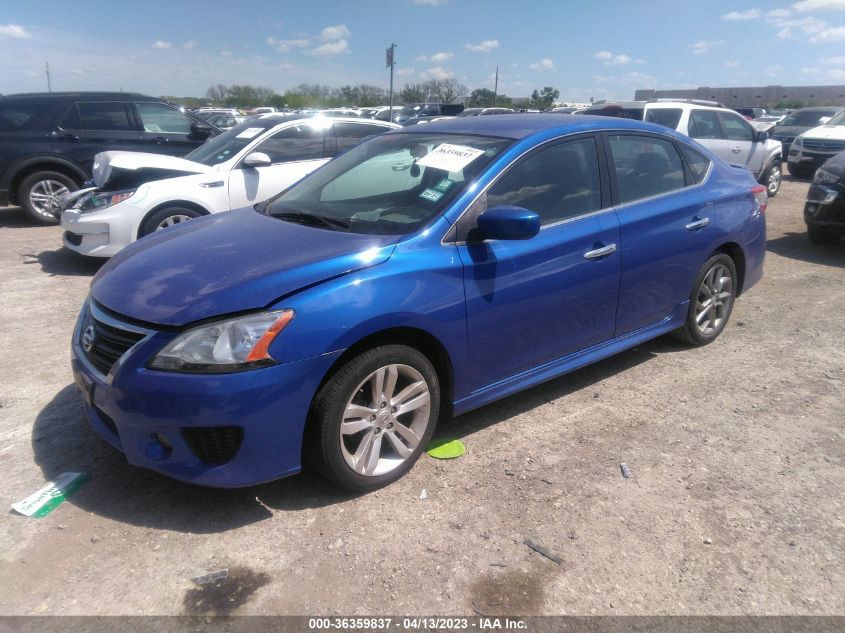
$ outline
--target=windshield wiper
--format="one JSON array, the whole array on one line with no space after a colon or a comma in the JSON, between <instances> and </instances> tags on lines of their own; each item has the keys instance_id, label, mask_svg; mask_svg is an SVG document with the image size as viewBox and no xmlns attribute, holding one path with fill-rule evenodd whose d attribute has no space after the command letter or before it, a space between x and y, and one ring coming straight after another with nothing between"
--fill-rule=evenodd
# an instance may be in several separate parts
<instances>
[{"instance_id":1,"label":"windshield wiper","mask_svg":"<svg viewBox=\"0 0 845 633\"><path fill-rule=\"evenodd\" d=\"M307 213L301 212L283 212L279 213L272 213L271 216L284 220L314 226L324 226L333 229L339 229L348 230L351 225L347 222L335 218Z\"/></svg>"}]
</instances>

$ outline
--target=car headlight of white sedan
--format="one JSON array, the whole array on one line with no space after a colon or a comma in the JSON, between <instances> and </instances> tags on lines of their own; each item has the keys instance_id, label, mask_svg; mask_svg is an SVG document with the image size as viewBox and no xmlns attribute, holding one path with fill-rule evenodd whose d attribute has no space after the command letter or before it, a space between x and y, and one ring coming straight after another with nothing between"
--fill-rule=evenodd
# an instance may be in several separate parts
<instances>
[{"instance_id":1,"label":"car headlight of white sedan","mask_svg":"<svg viewBox=\"0 0 845 633\"><path fill-rule=\"evenodd\" d=\"M81 198L75 207L80 213L88 213L102 210L124 201L136 194L137 188L130 189L112 192L101 192L91 193Z\"/></svg>"}]
</instances>

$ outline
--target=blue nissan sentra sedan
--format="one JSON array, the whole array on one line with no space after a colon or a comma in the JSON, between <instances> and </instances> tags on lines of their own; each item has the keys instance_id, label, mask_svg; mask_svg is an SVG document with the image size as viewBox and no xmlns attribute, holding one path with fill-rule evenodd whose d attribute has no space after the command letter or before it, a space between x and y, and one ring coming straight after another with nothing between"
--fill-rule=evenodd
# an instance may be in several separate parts
<instances>
[{"instance_id":1,"label":"blue nissan sentra sedan","mask_svg":"<svg viewBox=\"0 0 845 633\"><path fill-rule=\"evenodd\" d=\"M664 127L618 119L542 114L453 119L384 134L355 147L269 201L252 208L200 218L142 239L115 256L95 277L72 339L72 365L92 428L136 464L196 484L224 487L244 486L298 473L305 458L336 484L363 491L385 485L407 472L425 447L442 412L459 414L558 376L671 331L694 346L710 343L725 329L735 298L761 278L764 258L766 192L747 170L727 164L695 142Z\"/></svg>"}]
</instances>

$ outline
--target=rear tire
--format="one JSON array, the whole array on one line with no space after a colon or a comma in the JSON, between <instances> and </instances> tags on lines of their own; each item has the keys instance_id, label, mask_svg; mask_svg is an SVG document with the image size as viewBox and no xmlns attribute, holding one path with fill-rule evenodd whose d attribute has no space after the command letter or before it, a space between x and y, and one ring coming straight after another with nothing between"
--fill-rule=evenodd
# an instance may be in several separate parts
<instances>
[{"instance_id":1,"label":"rear tire","mask_svg":"<svg viewBox=\"0 0 845 633\"><path fill-rule=\"evenodd\" d=\"M731 257L723 253L716 253L701 268L691 293L689 310L685 324L673 332L674 336L692 345L700 346L708 344L715 340L724 329L730 317L736 295L737 281L736 267Z\"/></svg>"},{"instance_id":2,"label":"rear tire","mask_svg":"<svg viewBox=\"0 0 845 633\"><path fill-rule=\"evenodd\" d=\"M305 440L305 458L324 476L339 486L358 492L372 491L396 481L410 469L428 444L435 428L440 409L440 386L436 371L427 357L415 349L402 345L385 345L363 352L335 372L318 393L312 405Z\"/></svg>"},{"instance_id":3,"label":"rear tire","mask_svg":"<svg viewBox=\"0 0 845 633\"><path fill-rule=\"evenodd\" d=\"M171 206L157 210L145 219L140 228L138 237L140 238L173 225L179 224L188 220L202 216L204 214L190 207L178 206Z\"/></svg>"},{"instance_id":4,"label":"rear tire","mask_svg":"<svg viewBox=\"0 0 845 633\"><path fill-rule=\"evenodd\" d=\"M62 173L54 171L39 171L26 176L19 185L16 192L17 201L32 220L45 225L55 224L59 223L59 218L49 213L48 209L57 205L58 197L67 192L79 189L79 184L71 178Z\"/></svg>"},{"instance_id":5,"label":"rear tire","mask_svg":"<svg viewBox=\"0 0 845 633\"><path fill-rule=\"evenodd\" d=\"M836 243L840 237L838 233L830 229L830 227L814 225L808 225L807 227L808 237L813 244L820 245L830 245Z\"/></svg>"}]
</instances>

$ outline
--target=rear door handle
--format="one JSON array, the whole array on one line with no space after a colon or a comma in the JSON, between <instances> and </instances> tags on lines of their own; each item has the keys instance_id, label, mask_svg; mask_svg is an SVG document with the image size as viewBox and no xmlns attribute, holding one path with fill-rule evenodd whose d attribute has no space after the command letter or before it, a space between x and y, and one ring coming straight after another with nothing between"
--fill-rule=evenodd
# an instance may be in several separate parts
<instances>
[{"instance_id":1,"label":"rear door handle","mask_svg":"<svg viewBox=\"0 0 845 633\"><path fill-rule=\"evenodd\" d=\"M222 181L215 181L211 182L208 182L202 183L201 182L199 186L205 188L215 188L224 186L224 182Z\"/></svg>"},{"instance_id":2,"label":"rear door handle","mask_svg":"<svg viewBox=\"0 0 845 633\"><path fill-rule=\"evenodd\" d=\"M615 252L618 249L615 243L600 248L585 252L583 256L586 259L595 259L604 257L609 255Z\"/></svg>"},{"instance_id":3,"label":"rear door handle","mask_svg":"<svg viewBox=\"0 0 845 633\"><path fill-rule=\"evenodd\" d=\"M710 218L702 218L686 224L685 228L690 231L695 231L703 228L710 224Z\"/></svg>"}]
</instances>

